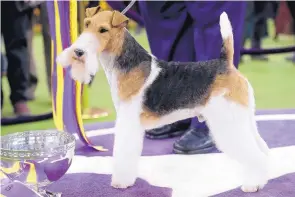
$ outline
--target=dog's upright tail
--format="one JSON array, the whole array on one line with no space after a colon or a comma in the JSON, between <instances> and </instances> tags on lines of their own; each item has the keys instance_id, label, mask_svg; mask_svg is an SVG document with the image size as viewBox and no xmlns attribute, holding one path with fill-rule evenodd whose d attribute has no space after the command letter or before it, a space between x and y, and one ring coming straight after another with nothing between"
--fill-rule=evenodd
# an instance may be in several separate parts
<instances>
[{"instance_id":1,"label":"dog's upright tail","mask_svg":"<svg viewBox=\"0 0 295 197\"><path fill-rule=\"evenodd\" d=\"M233 66L234 45L234 44L232 28L230 21L226 12L223 12L220 16L220 28L221 34L223 41L223 46L221 50L221 58L223 58L227 60L228 64L228 66Z\"/></svg>"}]
</instances>

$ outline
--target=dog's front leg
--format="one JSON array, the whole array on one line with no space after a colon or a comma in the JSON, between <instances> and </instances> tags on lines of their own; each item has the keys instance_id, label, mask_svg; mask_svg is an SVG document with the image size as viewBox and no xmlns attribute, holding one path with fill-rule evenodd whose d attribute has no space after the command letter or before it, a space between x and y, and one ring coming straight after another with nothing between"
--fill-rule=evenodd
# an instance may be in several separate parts
<instances>
[{"instance_id":1,"label":"dog's front leg","mask_svg":"<svg viewBox=\"0 0 295 197\"><path fill-rule=\"evenodd\" d=\"M135 182L137 177L139 160L141 155L143 145L144 131L140 123L139 118L139 114L132 108L127 107L123 107L120 104L119 110L117 114L117 120L115 128L115 137L113 153L113 170L112 181L111 185L116 188L126 188L133 185Z\"/></svg>"}]
</instances>

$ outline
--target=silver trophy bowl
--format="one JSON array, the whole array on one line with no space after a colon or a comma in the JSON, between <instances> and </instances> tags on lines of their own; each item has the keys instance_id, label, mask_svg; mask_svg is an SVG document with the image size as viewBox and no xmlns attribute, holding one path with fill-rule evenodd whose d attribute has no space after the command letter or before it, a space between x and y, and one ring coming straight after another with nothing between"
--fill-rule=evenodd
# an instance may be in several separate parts
<instances>
[{"instance_id":1,"label":"silver trophy bowl","mask_svg":"<svg viewBox=\"0 0 295 197\"><path fill-rule=\"evenodd\" d=\"M12 181L16 180L21 182L33 189L43 196L61 196L61 193L53 193L42 189L46 186L58 180L66 173L70 166L74 155L75 145L75 137L68 133L55 130L47 130L43 131L29 131L11 134L1 137L1 150L0 154L1 160L1 171Z\"/></svg>"}]
</instances>

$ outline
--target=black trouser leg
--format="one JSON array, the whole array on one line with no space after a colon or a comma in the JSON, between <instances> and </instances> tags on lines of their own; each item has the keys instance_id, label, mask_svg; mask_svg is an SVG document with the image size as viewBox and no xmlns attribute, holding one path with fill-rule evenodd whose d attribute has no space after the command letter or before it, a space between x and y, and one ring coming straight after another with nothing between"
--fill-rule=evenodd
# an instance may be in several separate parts
<instances>
[{"instance_id":1,"label":"black trouser leg","mask_svg":"<svg viewBox=\"0 0 295 197\"><path fill-rule=\"evenodd\" d=\"M266 2L260 1L255 1L254 4L254 14L256 17L254 18L258 20L255 21L254 28L254 32L252 42L252 47L254 48L258 48L262 47L260 45L263 29L264 27L265 29L266 22L265 18L262 14L267 4Z\"/></svg>"},{"instance_id":2,"label":"black trouser leg","mask_svg":"<svg viewBox=\"0 0 295 197\"><path fill-rule=\"evenodd\" d=\"M42 33L44 46L45 60L46 72L48 88L49 88L49 92L51 92L51 39L49 25L48 13L47 12L46 2L41 4L41 14L40 14L42 26Z\"/></svg>"},{"instance_id":3,"label":"black trouser leg","mask_svg":"<svg viewBox=\"0 0 295 197\"><path fill-rule=\"evenodd\" d=\"M292 16L293 21L293 25L292 29L293 31L293 35L295 35L295 2L293 1L287 1L287 5L289 9ZM290 60L294 63L295 63L295 52L293 56L293 58L292 56Z\"/></svg>"},{"instance_id":4,"label":"black trouser leg","mask_svg":"<svg viewBox=\"0 0 295 197\"><path fill-rule=\"evenodd\" d=\"M2 82L3 72L6 72L7 68L7 61L6 63L5 58L3 54L1 52L1 110L3 106L3 101L4 103L3 98L4 96L3 95Z\"/></svg>"},{"instance_id":5,"label":"black trouser leg","mask_svg":"<svg viewBox=\"0 0 295 197\"><path fill-rule=\"evenodd\" d=\"M29 86L29 58L28 45L26 35L26 33L29 27L29 20L27 14L19 12L16 8L14 1L5 1L1 3L1 29L4 39L8 64L7 75L9 83L11 90L10 99L13 105L18 102L28 100L26 93Z\"/></svg>"},{"instance_id":6,"label":"black trouser leg","mask_svg":"<svg viewBox=\"0 0 295 197\"><path fill-rule=\"evenodd\" d=\"M287 4L289 9L292 16L293 22L293 32L295 35L295 1L287 1Z\"/></svg>"},{"instance_id":7,"label":"black trouser leg","mask_svg":"<svg viewBox=\"0 0 295 197\"><path fill-rule=\"evenodd\" d=\"M29 71L30 87L28 91L28 95L31 100L33 100L35 97L35 91L38 83L38 79L36 63L34 56L33 47L33 38L34 36L33 27L35 23L33 11L33 9L30 9L26 11L29 19L29 25L30 25L27 32L28 47L29 57Z\"/></svg>"}]
</instances>

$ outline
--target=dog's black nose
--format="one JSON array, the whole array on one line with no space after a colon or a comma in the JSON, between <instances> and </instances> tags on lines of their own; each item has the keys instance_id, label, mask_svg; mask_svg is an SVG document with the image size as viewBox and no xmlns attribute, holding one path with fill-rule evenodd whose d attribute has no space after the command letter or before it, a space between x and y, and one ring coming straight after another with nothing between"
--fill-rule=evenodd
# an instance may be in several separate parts
<instances>
[{"instance_id":1,"label":"dog's black nose","mask_svg":"<svg viewBox=\"0 0 295 197\"><path fill-rule=\"evenodd\" d=\"M84 51L80 49L75 49L74 51L77 57L80 57L84 55Z\"/></svg>"}]
</instances>

